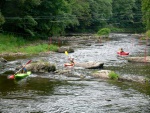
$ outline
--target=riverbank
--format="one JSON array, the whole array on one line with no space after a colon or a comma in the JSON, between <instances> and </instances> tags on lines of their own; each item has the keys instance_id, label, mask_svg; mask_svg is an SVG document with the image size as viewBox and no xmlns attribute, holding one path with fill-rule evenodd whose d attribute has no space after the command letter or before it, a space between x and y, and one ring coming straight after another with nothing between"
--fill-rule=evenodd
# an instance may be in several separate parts
<instances>
[{"instance_id":1,"label":"riverbank","mask_svg":"<svg viewBox=\"0 0 150 113\"><path fill-rule=\"evenodd\" d=\"M36 54L42 52L52 51L56 51L58 48L58 46L52 44L46 43L48 42L43 43L43 41L39 40L34 41L30 41L26 40L21 37L15 37L12 35L8 35L0 34L0 47L1 45L0 52L0 56L3 57L1 56L14 55L19 55L19 56L21 55L22 56L30 54Z\"/></svg>"}]
</instances>

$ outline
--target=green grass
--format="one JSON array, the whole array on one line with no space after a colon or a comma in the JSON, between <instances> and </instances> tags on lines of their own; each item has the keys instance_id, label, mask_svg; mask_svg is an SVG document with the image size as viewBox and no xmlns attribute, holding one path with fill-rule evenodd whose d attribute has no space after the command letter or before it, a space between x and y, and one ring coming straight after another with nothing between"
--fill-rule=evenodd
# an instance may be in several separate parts
<instances>
[{"instance_id":1,"label":"green grass","mask_svg":"<svg viewBox=\"0 0 150 113\"><path fill-rule=\"evenodd\" d=\"M111 78L109 79L117 80L119 77L119 75L113 71L111 71L108 76Z\"/></svg>"},{"instance_id":2,"label":"green grass","mask_svg":"<svg viewBox=\"0 0 150 113\"><path fill-rule=\"evenodd\" d=\"M8 35L0 34L0 53L13 52L13 53L20 52L30 54L35 54L41 52L51 51L55 51L59 48L55 45L51 44L52 45L44 44L38 44L37 46L37 39L34 43L33 41L31 42L30 42L26 40L21 37L15 37L12 35Z\"/></svg>"},{"instance_id":3,"label":"green grass","mask_svg":"<svg viewBox=\"0 0 150 113\"><path fill-rule=\"evenodd\" d=\"M59 48L57 46L50 44L52 45L44 44L38 44L40 45L29 46L23 47L19 49L21 51L19 52L24 52L30 54L34 54L42 52L51 51L55 51Z\"/></svg>"},{"instance_id":4,"label":"green grass","mask_svg":"<svg viewBox=\"0 0 150 113\"><path fill-rule=\"evenodd\" d=\"M150 31L149 29L146 33L146 35L149 39L150 37Z\"/></svg>"}]
</instances>

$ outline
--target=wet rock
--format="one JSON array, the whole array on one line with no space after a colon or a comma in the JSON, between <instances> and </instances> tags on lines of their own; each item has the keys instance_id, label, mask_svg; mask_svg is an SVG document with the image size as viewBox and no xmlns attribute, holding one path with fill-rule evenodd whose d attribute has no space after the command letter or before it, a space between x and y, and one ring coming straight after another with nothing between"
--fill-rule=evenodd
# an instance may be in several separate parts
<instances>
[{"instance_id":1,"label":"wet rock","mask_svg":"<svg viewBox=\"0 0 150 113\"><path fill-rule=\"evenodd\" d=\"M0 62L5 63L7 62L7 60L1 57L0 58Z\"/></svg>"},{"instance_id":2,"label":"wet rock","mask_svg":"<svg viewBox=\"0 0 150 113\"><path fill-rule=\"evenodd\" d=\"M78 67L82 67L88 69L96 69L103 68L104 63L100 62L86 62L82 63L75 63L75 66Z\"/></svg>"},{"instance_id":3,"label":"wet rock","mask_svg":"<svg viewBox=\"0 0 150 113\"><path fill-rule=\"evenodd\" d=\"M72 70L56 70L55 73L60 75L61 74L71 73L69 72Z\"/></svg>"},{"instance_id":4,"label":"wet rock","mask_svg":"<svg viewBox=\"0 0 150 113\"><path fill-rule=\"evenodd\" d=\"M92 76L97 78L108 79L109 79L109 72L110 74L111 70L101 70L99 71L98 71L94 73L92 73Z\"/></svg>"},{"instance_id":5,"label":"wet rock","mask_svg":"<svg viewBox=\"0 0 150 113\"><path fill-rule=\"evenodd\" d=\"M27 70L29 70L33 72L40 72L44 73L48 72L52 72L56 71L56 66L53 64L48 63L50 62L40 61L36 61L38 62L33 62L29 64L26 66Z\"/></svg>"},{"instance_id":6,"label":"wet rock","mask_svg":"<svg viewBox=\"0 0 150 113\"><path fill-rule=\"evenodd\" d=\"M103 44L97 44L94 46L103 46Z\"/></svg>"},{"instance_id":7,"label":"wet rock","mask_svg":"<svg viewBox=\"0 0 150 113\"><path fill-rule=\"evenodd\" d=\"M92 44L89 43L85 44L85 46L92 46L90 45Z\"/></svg>"},{"instance_id":8,"label":"wet rock","mask_svg":"<svg viewBox=\"0 0 150 113\"><path fill-rule=\"evenodd\" d=\"M66 50L69 54L70 53L74 52L73 48L69 47L65 47L63 46L59 48L58 51L60 53L64 53Z\"/></svg>"},{"instance_id":9,"label":"wet rock","mask_svg":"<svg viewBox=\"0 0 150 113\"><path fill-rule=\"evenodd\" d=\"M148 57L127 57L126 60L128 60L130 62L139 62L143 63L148 62L150 63L150 56L146 56Z\"/></svg>"}]
</instances>

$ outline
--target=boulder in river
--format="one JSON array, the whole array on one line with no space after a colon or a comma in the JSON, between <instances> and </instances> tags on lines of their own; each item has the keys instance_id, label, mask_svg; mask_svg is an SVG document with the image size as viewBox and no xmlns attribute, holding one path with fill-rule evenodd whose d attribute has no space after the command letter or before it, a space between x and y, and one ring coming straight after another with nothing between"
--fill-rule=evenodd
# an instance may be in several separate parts
<instances>
[{"instance_id":1,"label":"boulder in river","mask_svg":"<svg viewBox=\"0 0 150 113\"><path fill-rule=\"evenodd\" d=\"M96 69L103 68L104 63L100 62L92 62L91 60L91 62L77 63L75 63L75 66L78 67L82 67L88 69Z\"/></svg>"},{"instance_id":2,"label":"boulder in river","mask_svg":"<svg viewBox=\"0 0 150 113\"><path fill-rule=\"evenodd\" d=\"M97 78L108 79L110 78L109 75L111 71L112 70L101 70L99 71L98 71L94 73L92 73L92 76Z\"/></svg>"},{"instance_id":3,"label":"boulder in river","mask_svg":"<svg viewBox=\"0 0 150 113\"><path fill-rule=\"evenodd\" d=\"M53 64L48 63L50 62L40 61L36 61L38 62L33 62L29 64L26 66L27 70L29 70L33 72L44 72L42 73L50 72L54 72L56 70L56 66Z\"/></svg>"}]
</instances>

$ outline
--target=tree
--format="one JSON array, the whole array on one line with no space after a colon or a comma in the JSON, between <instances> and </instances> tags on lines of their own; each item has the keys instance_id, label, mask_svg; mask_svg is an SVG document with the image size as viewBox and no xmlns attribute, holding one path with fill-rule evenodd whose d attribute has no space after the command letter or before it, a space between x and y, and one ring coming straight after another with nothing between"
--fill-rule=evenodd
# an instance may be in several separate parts
<instances>
[{"instance_id":1,"label":"tree","mask_svg":"<svg viewBox=\"0 0 150 113\"><path fill-rule=\"evenodd\" d=\"M141 4L141 0L135 0L135 4L132 10L133 10L133 22L131 22L130 27L134 29L135 29L135 31L141 32L145 29L143 24L142 21L142 17Z\"/></svg>"},{"instance_id":2,"label":"tree","mask_svg":"<svg viewBox=\"0 0 150 113\"><path fill-rule=\"evenodd\" d=\"M100 28L105 27L103 26L107 25L107 22L111 14L112 8L111 4L112 0L85 0L87 1L83 0L74 0L74 4L72 4L73 15L76 15L79 22L80 23L76 26L72 28L74 28L74 30L79 31L84 31L84 32L89 30L96 31Z\"/></svg>"},{"instance_id":3,"label":"tree","mask_svg":"<svg viewBox=\"0 0 150 113\"><path fill-rule=\"evenodd\" d=\"M4 25L3 24L3 29L8 32L10 32L14 34L22 35L27 36L35 36L34 29L34 28L37 24L37 23L32 16L31 10L35 8L36 6L40 4L40 0L12 0L10 1L5 1L5 3L2 8L2 12L4 15L6 19L6 21ZM8 8L5 8L6 7Z\"/></svg>"},{"instance_id":4,"label":"tree","mask_svg":"<svg viewBox=\"0 0 150 113\"><path fill-rule=\"evenodd\" d=\"M146 26L146 29L149 30L150 30L150 0L142 0L142 8L143 18L143 22Z\"/></svg>"},{"instance_id":5,"label":"tree","mask_svg":"<svg viewBox=\"0 0 150 113\"><path fill-rule=\"evenodd\" d=\"M90 12L92 19L91 17L90 23L91 21L91 26L95 27L93 28L91 29L93 29L97 30L96 31L100 29L98 28L102 28L106 26L109 19L112 13L112 0L88 0L88 1L90 5Z\"/></svg>"},{"instance_id":6,"label":"tree","mask_svg":"<svg viewBox=\"0 0 150 113\"><path fill-rule=\"evenodd\" d=\"M112 13L113 11L112 20L113 25L116 25L118 28L118 26L124 28L131 25L129 24L133 22L133 14L134 14L132 10L135 5L135 0L113 0L113 1L112 5L113 9Z\"/></svg>"},{"instance_id":7,"label":"tree","mask_svg":"<svg viewBox=\"0 0 150 113\"><path fill-rule=\"evenodd\" d=\"M5 1L2 6L2 13L3 13L6 20L5 24L3 26L4 30L9 32L13 32L15 34L23 35L26 37L45 37L63 33L66 27L70 25L74 25L77 24L77 20L75 16L73 15L72 14L71 10L71 6L67 0L12 0L10 1Z\"/></svg>"},{"instance_id":8,"label":"tree","mask_svg":"<svg viewBox=\"0 0 150 113\"><path fill-rule=\"evenodd\" d=\"M75 16L73 14L72 16L71 5L65 0L46 0L42 2L41 5L39 5L35 11L36 11L34 15L34 16L38 18L36 19L38 22L39 23L37 28L35 29L43 35L45 34L53 36L51 35L58 35L63 33L66 27L70 25L74 25L77 24L77 20Z\"/></svg>"},{"instance_id":9,"label":"tree","mask_svg":"<svg viewBox=\"0 0 150 113\"><path fill-rule=\"evenodd\" d=\"M0 11L0 27L1 27L3 23L4 25L5 21L4 17L1 13Z\"/></svg>"}]
</instances>

